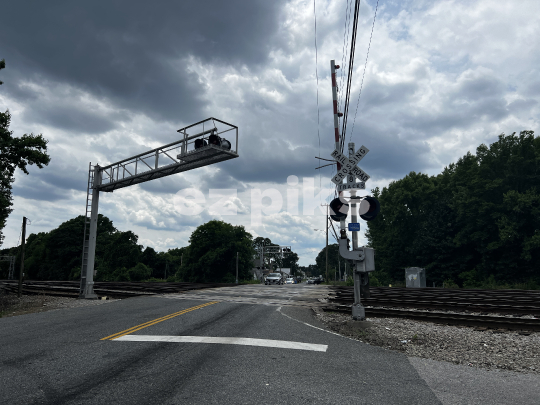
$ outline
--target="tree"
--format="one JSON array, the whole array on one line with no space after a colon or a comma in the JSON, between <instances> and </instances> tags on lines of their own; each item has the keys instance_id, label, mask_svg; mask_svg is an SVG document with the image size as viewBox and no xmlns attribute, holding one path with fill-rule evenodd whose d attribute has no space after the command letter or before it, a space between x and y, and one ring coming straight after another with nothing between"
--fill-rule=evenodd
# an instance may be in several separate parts
<instances>
[{"instance_id":1,"label":"tree","mask_svg":"<svg viewBox=\"0 0 540 405\"><path fill-rule=\"evenodd\" d=\"M447 167L439 175L430 177L424 174L412 172L402 179L391 183L381 191L377 188L371 191L381 204L381 212L378 217L368 223L367 241L376 251L376 267L388 276L388 281L403 281L405 267L416 266L426 268L429 285L432 280L440 285L443 281L451 280L467 287L478 286L488 279L506 283L540 280L540 149L540 138L534 136L533 131L522 131L519 136L501 134L498 140L489 146L481 145L476 149L476 155L469 153Z\"/></svg>"},{"instance_id":2,"label":"tree","mask_svg":"<svg viewBox=\"0 0 540 405\"><path fill-rule=\"evenodd\" d=\"M191 234L189 246L184 253L183 265L177 273L177 277L182 281L193 282L234 282L236 270L236 254L239 253L239 280L246 280L252 278L251 272L254 252L252 236L241 226L235 226L216 219L200 226Z\"/></svg>"},{"instance_id":3,"label":"tree","mask_svg":"<svg viewBox=\"0 0 540 405\"><path fill-rule=\"evenodd\" d=\"M6 224L7 219L12 210L12 187L11 185L14 181L15 170L18 168L28 175L27 165L35 165L40 169L47 165L50 161L50 156L46 154L48 141L41 135L25 134L20 138L12 137L13 132L9 130L11 116L8 109L5 113L0 113L0 247L3 241L2 231ZM5 62L3 58L0 62L0 70L5 68Z\"/></svg>"}]
</instances>

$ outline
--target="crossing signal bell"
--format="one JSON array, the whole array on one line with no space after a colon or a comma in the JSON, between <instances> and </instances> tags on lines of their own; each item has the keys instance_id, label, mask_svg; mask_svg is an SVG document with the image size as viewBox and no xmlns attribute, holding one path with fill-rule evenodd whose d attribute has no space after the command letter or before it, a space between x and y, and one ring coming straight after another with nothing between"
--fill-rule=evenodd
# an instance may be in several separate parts
<instances>
[{"instance_id":1,"label":"crossing signal bell","mask_svg":"<svg viewBox=\"0 0 540 405\"><path fill-rule=\"evenodd\" d=\"M331 212L330 215L331 219L338 222L347 218L349 207L349 205L341 201L340 198L335 198L330 204L330 208Z\"/></svg>"},{"instance_id":2,"label":"crossing signal bell","mask_svg":"<svg viewBox=\"0 0 540 405\"><path fill-rule=\"evenodd\" d=\"M380 205L379 201L375 198L370 196L366 196L361 202L359 208L359 214L362 219L366 221L373 220L377 216L380 211Z\"/></svg>"}]
</instances>

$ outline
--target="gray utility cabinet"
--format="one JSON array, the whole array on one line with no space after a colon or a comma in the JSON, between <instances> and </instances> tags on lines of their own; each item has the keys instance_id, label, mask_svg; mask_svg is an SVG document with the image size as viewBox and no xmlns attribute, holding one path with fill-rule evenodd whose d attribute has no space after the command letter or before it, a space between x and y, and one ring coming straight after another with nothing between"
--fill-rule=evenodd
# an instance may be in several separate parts
<instances>
[{"instance_id":1,"label":"gray utility cabinet","mask_svg":"<svg viewBox=\"0 0 540 405\"><path fill-rule=\"evenodd\" d=\"M417 288L426 288L426 274L424 268L415 267L411 267L406 269L405 268L406 287Z\"/></svg>"}]
</instances>

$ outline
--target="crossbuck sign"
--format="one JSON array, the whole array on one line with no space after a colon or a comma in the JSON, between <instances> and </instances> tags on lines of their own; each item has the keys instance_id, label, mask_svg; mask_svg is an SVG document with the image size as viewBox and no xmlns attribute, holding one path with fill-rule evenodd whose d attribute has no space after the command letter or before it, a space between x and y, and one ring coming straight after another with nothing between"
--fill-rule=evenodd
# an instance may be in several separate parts
<instances>
[{"instance_id":1,"label":"crossbuck sign","mask_svg":"<svg viewBox=\"0 0 540 405\"><path fill-rule=\"evenodd\" d=\"M349 189L365 189L365 183L370 177L369 175L356 165L369 151L363 144L350 159L337 150L335 150L330 154L335 160L341 164L341 170L332 178L332 182L337 185L339 191L343 191ZM348 178L348 184L343 184L344 178ZM356 183L355 178L359 179L362 183Z\"/></svg>"}]
</instances>

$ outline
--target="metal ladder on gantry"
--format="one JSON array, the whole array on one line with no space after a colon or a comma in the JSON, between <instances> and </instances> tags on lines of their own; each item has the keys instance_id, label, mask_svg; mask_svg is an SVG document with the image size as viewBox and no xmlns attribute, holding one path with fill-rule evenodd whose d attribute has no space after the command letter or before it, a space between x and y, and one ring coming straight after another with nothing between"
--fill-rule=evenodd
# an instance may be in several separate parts
<instances>
[{"instance_id":1,"label":"metal ladder on gantry","mask_svg":"<svg viewBox=\"0 0 540 405\"><path fill-rule=\"evenodd\" d=\"M86 210L84 226L80 290L79 298L85 298L89 299L98 298L93 289L95 272L94 268L98 218L99 191L110 192L122 188L186 171L239 157L238 152L238 127L212 117L178 130L182 139L106 166L94 165L90 163L87 187ZM224 134L230 131L232 142L224 138Z\"/></svg>"}]
</instances>

